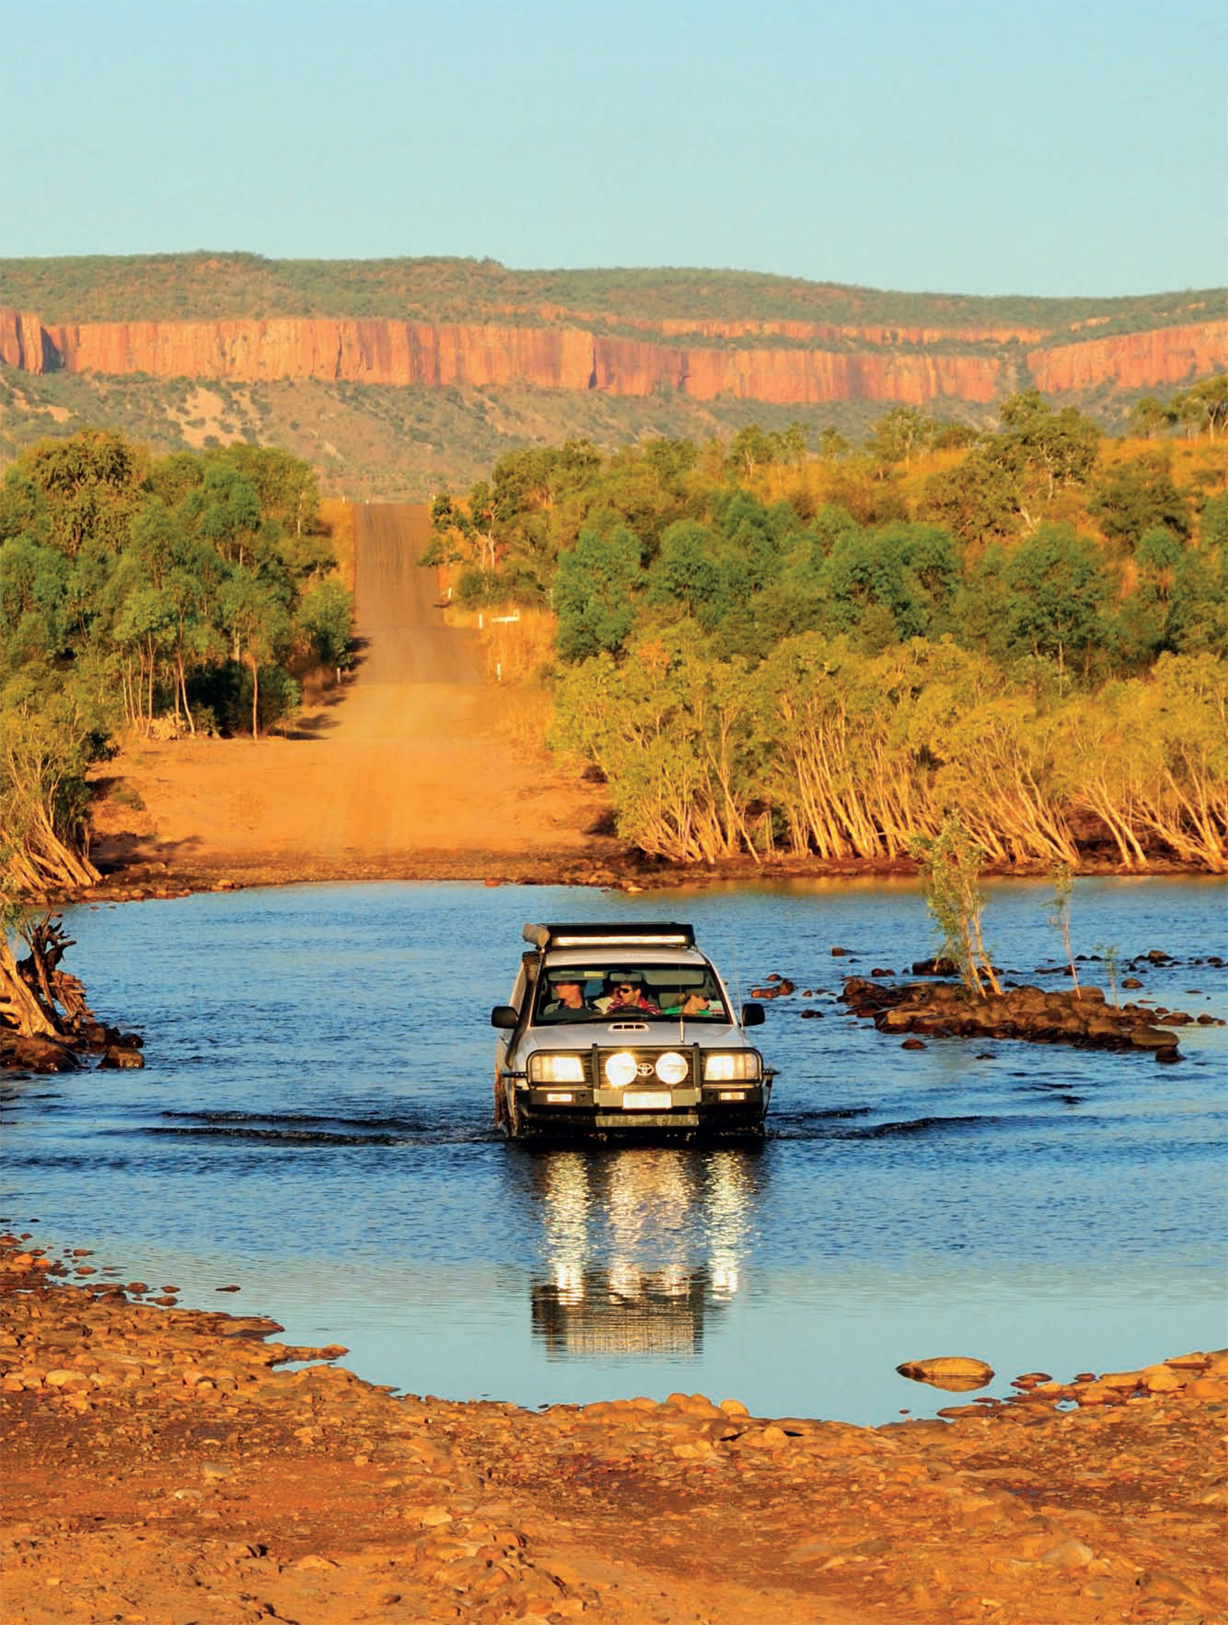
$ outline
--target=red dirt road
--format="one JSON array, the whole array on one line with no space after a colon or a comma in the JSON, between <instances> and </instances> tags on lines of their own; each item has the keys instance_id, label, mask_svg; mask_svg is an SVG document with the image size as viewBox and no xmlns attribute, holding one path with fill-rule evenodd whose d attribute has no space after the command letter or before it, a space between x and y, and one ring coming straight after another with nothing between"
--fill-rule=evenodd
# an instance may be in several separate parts
<instances>
[{"instance_id":1,"label":"red dirt road","mask_svg":"<svg viewBox=\"0 0 1228 1625\"><path fill-rule=\"evenodd\" d=\"M445 625L434 570L416 564L428 535L425 509L403 505L373 505L356 509L356 629L361 651L356 674L306 708L287 738L137 742L104 770L115 794L97 810L95 856L106 866L119 860L159 862L186 874L219 874L239 881L526 873L544 879L592 863L602 843L585 834L603 810L599 794L561 773L545 751L520 748L510 739L512 697L486 680L477 634Z\"/></svg>"}]
</instances>

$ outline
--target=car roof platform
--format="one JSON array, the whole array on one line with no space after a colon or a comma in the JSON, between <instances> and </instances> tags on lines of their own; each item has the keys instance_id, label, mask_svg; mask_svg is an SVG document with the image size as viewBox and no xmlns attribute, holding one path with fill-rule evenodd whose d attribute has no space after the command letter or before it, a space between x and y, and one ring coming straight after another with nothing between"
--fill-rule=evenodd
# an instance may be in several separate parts
<instances>
[{"instance_id":1,"label":"car roof platform","mask_svg":"<svg viewBox=\"0 0 1228 1625\"><path fill-rule=\"evenodd\" d=\"M538 949L646 946L665 946L693 948L695 944L694 930L690 924L673 922L655 923L630 923L624 926L617 922L539 923L525 923L522 932L523 939Z\"/></svg>"}]
</instances>

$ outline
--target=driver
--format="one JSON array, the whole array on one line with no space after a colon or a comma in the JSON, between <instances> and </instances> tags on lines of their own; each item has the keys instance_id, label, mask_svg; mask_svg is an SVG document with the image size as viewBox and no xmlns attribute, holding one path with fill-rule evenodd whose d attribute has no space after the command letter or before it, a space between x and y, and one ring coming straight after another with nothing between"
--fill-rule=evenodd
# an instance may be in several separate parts
<instances>
[{"instance_id":1,"label":"driver","mask_svg":"<svg viewBox=\"0 0 1228 1625\"><path fill-rule=\"evenodd\" d=\"M565 977L554 978L551 984L552 999L543 1006L542 1014L548 1016L561 1016L566 1019L568 1012L583 1013L590 1008L584 998L584 983L579 977Z\"/></svg>"},{"instance_id":2,"label":"driver","mask_svg":"<svg viewBox=\"0 0 1228 1625\"><path fill-rule=\"evenodd\" d=\"M607 1008L609 1012L622 1011L638 1011L659 1016L661 1012L657 1005L646 998L638 978L632 974L613 977L611 984L611 997Z\"/></svg>"}]
</instances>

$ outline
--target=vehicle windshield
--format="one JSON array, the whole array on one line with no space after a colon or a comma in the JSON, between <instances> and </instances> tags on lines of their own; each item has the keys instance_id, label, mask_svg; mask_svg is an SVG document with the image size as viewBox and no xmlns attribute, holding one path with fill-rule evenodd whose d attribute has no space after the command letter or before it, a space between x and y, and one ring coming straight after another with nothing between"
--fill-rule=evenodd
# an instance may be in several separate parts
<instances>
[{"instance_id":1,"label":"vehicle windshield","mask_svg":"<svg viewBox=\"0 0 1228 1625\"><path fill-rule=\"evenodd\" d=\"M730 1019L713 974L701 965L591 965L547 967L538 984L534 1022L548 1025L618 1018L726 1022Z\"/></svg>"}]
</instances>

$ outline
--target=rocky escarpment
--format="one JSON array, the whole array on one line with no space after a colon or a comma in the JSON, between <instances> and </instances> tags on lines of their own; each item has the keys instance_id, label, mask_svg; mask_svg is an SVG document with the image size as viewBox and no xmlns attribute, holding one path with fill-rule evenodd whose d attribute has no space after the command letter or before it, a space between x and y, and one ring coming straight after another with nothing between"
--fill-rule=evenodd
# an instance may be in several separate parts
<instances>
[{"instance_id":1,"label":"rocky escarpment","mask_svg":"<svg viewBox=\"0 0 1228 1625\"><path fill-rule=\"evenodd\" d=\"M924 405L946 399L988 405L1025 382L1021 347L1046 336L1036 329L845 328L798 322L623 322L643 339L606 331L609 321L552 311L537 318L473 323L403 322L383 319L295 318L70 323L46 326L35 312L0 309L0 360L25 372L180 377L236 382L303 380L401 386L490 388L525 383L544 389L641 397L672 393L698 401L730 399L803 406L850 399ZM1221 368L1228 362L1228 322L1212 321L1113 337L1095 338L1026 353L1032 377L1048 393L1107 383L1124 389L1169 384Z\"/></svg>"},{"instance_id":2,"label":"rocky escarpment","mask_svg":"<svg viewBox=\"0 0 1228 1625\"><path fill-rule=\"evenodd\" d=\"M1028 353L1027 361L1034 383L1046 394L1087 389L1109 380L1122 390L1176 384L1228 367L1228 320L1169 327L1104 338L1094 338Z\"/></svg>"}]
</instances>

